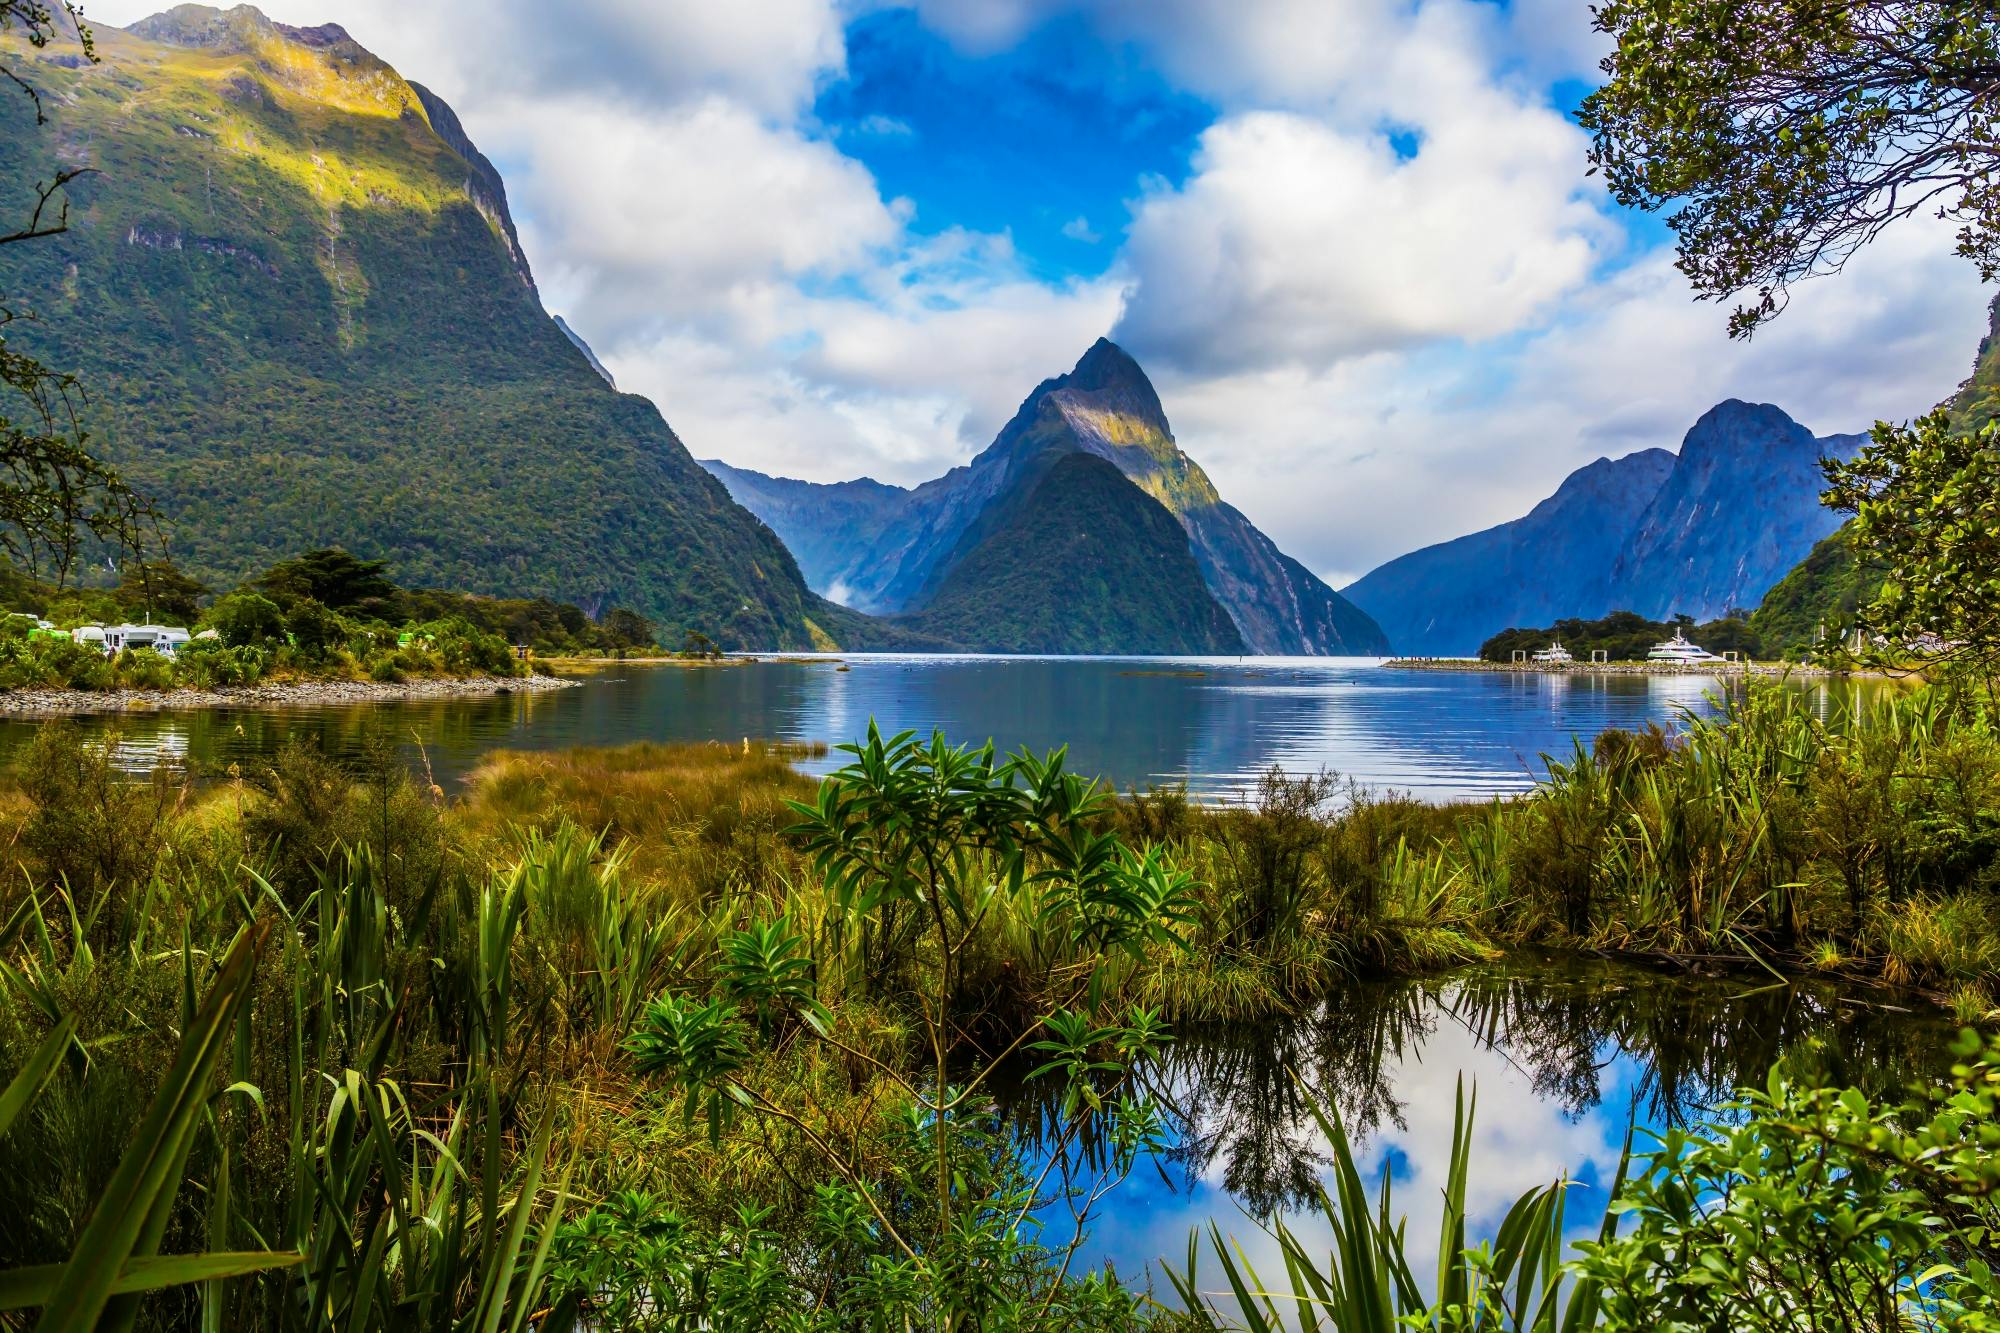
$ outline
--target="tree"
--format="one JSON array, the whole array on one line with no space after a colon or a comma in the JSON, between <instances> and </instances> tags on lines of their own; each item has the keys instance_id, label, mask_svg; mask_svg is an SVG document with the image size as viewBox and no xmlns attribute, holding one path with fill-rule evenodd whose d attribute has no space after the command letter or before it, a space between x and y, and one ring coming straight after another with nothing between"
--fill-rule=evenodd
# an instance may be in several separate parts
<instances>
[{"instance_id":1,"label":"tree","mask_svg":"<svg viewBox=\"0 0 2000 1333\"><path fill-rule=\"evenodd\" d=\"M192 624L199 614L198 599L212 591L208 586L182 571L167 558L151 560L129 560L122 569L118 597L122 604L134 611Z\"/></svg>"},{"instance_id":2,"label":"tree","mask_svg":"<svg viewBox=\"0 0 2000 1333\"><path fill-rule=\"evenodd\" d=\"M1731 336L1745 337L1782 309L1793 282L1840 269L1851 255L1897 221L1928 208L1959 223L1958 250L1989 281L2000 275L2000 10L1989 0L1605 0L1595 8L1596 26L1617 44L1603 65L1609 81L1585 100L1578 118L1594 139L1590 157L1620 204L1652 210L1677 203L1669 222L1678 237L1679 265L1703 300L1757 293L1729 317Z\"/></svg>"},{"instance_id":3,"label":"tree","mask_svg":"<svg viewBox=\"0 0 2000 1333\"><path fill-rule=\"evenodd\" d=\"M611 647L620 650L648 647L654 642L655 628L651 621L643 615L625 608L614 608L603 617L600 628Z\"/></svg>"},{"instance_id":4,"label":"tree","mask_svg":"<svg viewBox=\"0 0 2000 1333\"><path fill-rule=\"evenodd\" d=\"M1953 430L1951 413L1940 409L1903 428L1878 422L1870 442L1851 462L1827 461L1828 505L1853 515L1856 543L1879 559L1888 571L1880 592L1861 614L1862 625L1900 647L1933 637L1961 655L1988 662L2000 658L2000 422L1989 422L1975 434Z\"/></svg>"},{"instance_id":5,"label":"tree","mask_svg":"<svg viewBox=\"0 0 2000 1333\"><path fill-rule=\"evenodd\" d=\"M149 505L89 449L90 439L77 414L83 395L76 381L7 346L5 328L32 315L0 292L0 551L35 578L51 577L58 587L64 586L92 541L135 552L154 514ZM63 233L68 225L66 186L83 172L65 170L33 185L35 199L27 218L12 230L0 233L0 247ZM0 33L22 28L31 47L42 48L62 30L56 12L37 0L0 0ZM0 76L24 95L38 127L47 121L36 89L13 67L0 63ZM65 3L61 12L75 32L87 59L97 60L91 35L74 6Z\"/></svg>"},{"instance_id":6,"label":"tree","mask_svg":"<svg viewBox=\"0 0 2000 1333\"><path fill-rule=\"evenodd\" d=\"M285 606L300 600L312 600L329 609L347 611L358 609L379 610L398 595L398 588L385 576L386 560L361 560L340 547L312 551L273 566L255 585Z\"/></svg>"},{"instance_id":7,"label":"tree","mask_svg":"<svg viewBox=\"0 0 2000 1333\"><path fill-rule=\"evenodd\" d=\"M238 590L220 599L210 608L207 618L208 623L229 647L239 647L256 644L282 642L286 633L284 614L275 603L258 593Z\"/></svg>"}]
</instances>

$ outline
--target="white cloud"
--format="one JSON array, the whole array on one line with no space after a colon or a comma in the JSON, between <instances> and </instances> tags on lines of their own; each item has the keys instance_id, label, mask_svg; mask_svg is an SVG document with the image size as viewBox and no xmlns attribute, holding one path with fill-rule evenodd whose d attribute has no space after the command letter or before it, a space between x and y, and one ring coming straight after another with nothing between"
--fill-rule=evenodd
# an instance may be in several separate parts
<instances>
[{"instance_id":1,"label":"white cloud","mask_svg":"<svg viewBox=\"0 0 2000 1333\"><path fill-rule=\"evenodd\" d=\"M1570 131L1549 113L1501 103L1484 115L1476 106L1431 127L1413 157L1401 157L1384 136L1346 133L1294 112L1245 112L1207 130L1186 185L1148 195L1136 209L1127 255L1135 283L1120 333L1137 351L1191 369L1227 372L1292 363L1321 368L1341 359L1444 337L1491 337L1519 327L1584 282L1609 229L1580 195L1581 157Z\"/></svg>"},{"instance_id":2,"label":"white cloud","mask_svg":"<svg viewBox=\"0 0 2000 1333\"><path fill-rule=\"evenodd\" d=\"M869 265L872 251L898 243L907 208L884 200L867 170L826 142L765 123L738 103L712 95L682 106L650 114L621 113L596 101L544 99L513 104L486 117L526 169L515 176L514 202L524 221L531 258L542 262L543 283L610 345L657 322L701 322L732 306L754 301L769 284L836 275Z\"/></svg>"},{"instance_id":3,"label":"white cloud","mask_svg":"<svg viewBox=\"0 0 2000 1333\"><path fill-rule=\"evenodd\" d=\"M1060 230L1063 236L1082 243L1094 244L1102 239L1101 234L1092 228L1087 216L1079 215L1063 225Z\"/></svg>"},{"instance_id":4,"label":"white cloud","mask_svg":"<svg viewBox=\"0 0 2000 1333\"><path fill-rule=\"evenodd\" d=\"M1887 235L1840 276L1798 287L1792 307L1746 346L1725 338L1725 309L1692 301L1667 252L1650 253L1568 301L1558 317L1514 336L1473 345L1456 343L1350 360L1318 372L1297 367L1161 377L1160 388L1183 446L1209 468L1222 490L1295 555L1323 573L1369 569L1394 555L1523 514L1576 466L1654 445L1674 449L1702 411L1728 396L1775 403L1819 434L1864 430L1878 417L1907 418L1946 396L1969 370L1990 295L1952 253L1948 228L1917 224Z\"/></svg>"}]
</instances>

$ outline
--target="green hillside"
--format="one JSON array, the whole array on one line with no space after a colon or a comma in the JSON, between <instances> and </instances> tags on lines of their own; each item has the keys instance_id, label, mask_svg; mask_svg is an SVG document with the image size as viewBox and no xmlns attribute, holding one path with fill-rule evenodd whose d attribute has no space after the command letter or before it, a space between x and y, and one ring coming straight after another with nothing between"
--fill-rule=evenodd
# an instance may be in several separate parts
<instances>
[{"instance_id":1,"label":"green hillside","mask_svg":"<svg viewBox=\"0 0 2000 1333\"><path fill-rule=\"evenodd\" d=\"M1810 648L1822 626L1834 631L1851 623L1858 608L1874 599L1881 585L1882 575L1866 566L1852 544L1848 525L1818 544L1808 557L1772 588L1751 618L1751 627L1769 650L1795 652ZM1972 374L1945 405L1952 410L1956 430L1974 432L2000 415L2000 297L1991 305L1989 331L1980 343Z\"/></svg>"},{"instance_id":2,"label":"green hillside","mask_svg":"<svg viewBox=\"0 0 2000 1333\"><path fill-rule=\"evenodd\" d=\"M1244 649L1232 620L1205 587L1184 529L1158 501L1139 489L1114 465L1089 453L1049 453L1040 478L1023 487L979 542L954 563L924 611L906 622L924 633L986 651L1060 653L1238 653Z\"/></svg>"},{"instance_id":3,"label":"green hillside","mask_svg":"<svg viewBox=\"0 0 2000 1333\"><path fill-rule=\"evenodd\" d=\"M386 561L399 582L641 610L672 640L695 628L732 647L814 647L808 621L820 608L782 544L694 462L650 401L611 389L543 310L514 237L501 182L444 105L332 28L286 29L251 9L183 7L121 31L99 30L100 66L77 61L74 46L28 52L16 36L0 39L41 90L52 123L37 131L24 98L0 99L0 206L18 213L21 193L54 162L96 169L73 185L69 234L5 250L0 289L31 303L41 322L9 334L52 365L75 372L91 393L86 417L98 444L169 516L174 559L210 583L225 587L295 550L335 544Z\"/></svg>"}]
</instances>

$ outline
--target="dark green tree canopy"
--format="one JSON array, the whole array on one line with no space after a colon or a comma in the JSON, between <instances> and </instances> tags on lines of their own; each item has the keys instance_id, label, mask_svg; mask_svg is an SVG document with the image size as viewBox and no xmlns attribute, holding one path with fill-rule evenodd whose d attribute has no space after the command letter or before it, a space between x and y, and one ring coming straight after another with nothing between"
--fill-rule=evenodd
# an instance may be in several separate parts
<instances>
[{"instance_id":1,"label":"dark green tree canopy","mask_svg":"<svg viewBox=\"0 0 2000 1333\"><path fill-rule=\"evenodd\" d=\"M1732 336L1746 336L1783 307L1791 283L1835 270L1886 227L1922 210L1959 222L1958 249L1989 281L2000 275L2000 7L1991 0L1606 0L1594 8L1596 26L1617 44L1603 66L1609 81L1585 101L1579 119L1594 137L1592 160L1621 204L1651 210L1671 206L1681 268L1704 300L1754 293L1729 319Z\"/></svg>"},{"instance_id":2,"label":"dark green tree canopy","mask_svg":"<svg viewBox=\"0 0 2000 1333\"><path fill-rule=\"evenodd\" d=\"M386 575L386 560L363 560L338 547L312 551L273 566L256 584L283 606L307 598L333 610L375 609L395 598L399 591Z\"/></svg>"}]
</instances>

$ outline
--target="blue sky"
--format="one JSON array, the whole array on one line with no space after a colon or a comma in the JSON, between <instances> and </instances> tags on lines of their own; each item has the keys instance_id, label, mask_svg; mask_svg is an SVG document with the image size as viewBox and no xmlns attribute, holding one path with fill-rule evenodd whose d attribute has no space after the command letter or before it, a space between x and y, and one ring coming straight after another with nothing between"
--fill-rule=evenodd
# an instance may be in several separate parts
<instances>
[{"instance_id":1,"label":"blue sky","mask_svg":"<svg viewBox=\"0 0 2000 1333\"><path fill-rule=\"evenodd\" d=\"M1128 202L1149 177L1177 186L1185 179L1198 136L1216 117L1213 106L1166 83L1133 47L1108 44L1076 14L1052 20L1011 49L992 54L960 51L906 8L862 14L846 27L847 75L821 89L812 110L844 152L869 168L885 193L915 201L912 230L932 236L954 228L1009 235L1026 270L1046 281L1099 276L1111 267L1123 240Z\"/></svg>"},{"instance_id":2,"label":"blue sky","mask_svg":"<svg viewBox=\"0 0 2000 1333\"><path fill-rule=\"evenodd\" d=\"M1967 373L1989 294L1952 254L1948 229L1913 220L1868 250L1840 277L1803 288L1784 317L1747 347L1727 342L1723 309L1691 302L1660 220L1621 214L1586 173L1586 140L1569 115L1598 75L1587 0L791 0L571 0L556 24L537 0L267 0L275 19L331 22L454 104L471 135L501 167L546 304L589 340L625 388L651 397L695 455L819 481L866 475L913 485L970 458L1035 386L1108 333L1140 358L1159 389L1179 441L1258 525L1336 586L1399 553L1521 514L1592 457L1677 443L1699 414L1725 396L1776 403L1822 435L1925 410ZM88 6L97 22L128 23L157 5L111 0Z\"/></svg>"}]
</instances>

